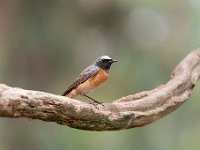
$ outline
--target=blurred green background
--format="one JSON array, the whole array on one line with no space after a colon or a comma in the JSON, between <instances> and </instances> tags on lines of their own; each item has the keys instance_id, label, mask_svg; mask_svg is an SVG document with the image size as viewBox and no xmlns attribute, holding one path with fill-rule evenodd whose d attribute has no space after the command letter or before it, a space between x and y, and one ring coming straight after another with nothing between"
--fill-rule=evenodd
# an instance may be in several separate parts
<instances>
[{"instance_id":1,"label":"blurred green background","mask_svg":"<svg viewBox=\"0 0 200 150\"><path fill-rule=\"evenodd\" d=\"M199 46L200 32L200 1L196 0L149 0L147 1L139 0L50 0L46 1L34 0L0 0L0 82L9 85L23 88L48 92L56 94L62 94L66 88L83 69L96 59L99 55L107 55L120 61L113 65L110 71L110 78L103 87L89 95L99 100L110 102L117 98L144 90L148 90L165 83L169 80L171 72L180 60L186 56L191 50ZM199 98L200 85L197 84L190 99L177 110L168 116L156 122L145 127L119 131L105 132L97 132L83 131L51 123L44 122L37 120L0 118L0 150L53 150L57 149L106 150L175 150L179 149L184 150L199 150L200 142L200 107L198 102Z\"/></svg>"}]
</instances>

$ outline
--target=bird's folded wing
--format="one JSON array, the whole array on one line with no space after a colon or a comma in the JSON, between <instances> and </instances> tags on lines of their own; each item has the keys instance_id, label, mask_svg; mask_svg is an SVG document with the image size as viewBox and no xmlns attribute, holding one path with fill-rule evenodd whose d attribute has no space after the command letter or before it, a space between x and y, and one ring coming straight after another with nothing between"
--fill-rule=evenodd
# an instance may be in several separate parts
<instances>
[{"instance_id":1,"label":"bird's folded wing","mask_svg":"<svg viewBox=\"0 0 200 150\"><path fill-rule=\"evenodd\" d=\"M97 74L100 68L99 67L94 65L91 65L86 68L86 69L81 72L81 73L74 81L67 89L67 90L61 95L64 96L66 95L74 89L80 84L84 82L93 76Z\"/></svg>"}]
</instances>

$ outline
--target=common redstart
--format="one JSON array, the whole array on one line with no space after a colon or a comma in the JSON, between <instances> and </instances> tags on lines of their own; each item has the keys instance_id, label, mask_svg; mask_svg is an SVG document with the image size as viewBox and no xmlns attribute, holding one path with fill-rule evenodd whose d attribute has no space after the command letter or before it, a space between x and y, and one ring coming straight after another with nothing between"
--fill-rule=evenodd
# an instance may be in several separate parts
<instances>
[{"instance_id":1,"label":"common redstart","mask_svg":"<svg viewBox=\"0 0 200 150\"><path fill-rule=\"evenodd\" d=\"M72 98L73 98L79 95L86 97L92 100L96 103L97 103L101 104L102 103L92 98L87 95L86 94L94 90L101 85L106 81L109 75L108 74L110 68L112 64L113 63L118 61L116 60L114 60L108 56L102 56L100 57L99 57L89 66L84 70L81 73L67 89L63 94L62 96L66 96Z\"/></svg>"}]
</instances>

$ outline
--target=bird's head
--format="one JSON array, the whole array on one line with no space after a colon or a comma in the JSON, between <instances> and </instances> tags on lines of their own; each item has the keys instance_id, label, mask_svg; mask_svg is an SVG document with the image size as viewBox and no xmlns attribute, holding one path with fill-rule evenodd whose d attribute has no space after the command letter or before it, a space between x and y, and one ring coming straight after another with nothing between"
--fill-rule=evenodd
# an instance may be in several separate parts
<instances>
[{"instance_id":1,"label":"bird's head","mask_svg":"<svg viewBox=\"0 0 200 150\"><path fill-rule=\"evenodd\" d=\"M108 56L102 56L98 57L94 63L95 65L103 69L108 72L109 71L110 67L112 64L113 63L118 61L116 60L114 60Z\"/></svg>"}]
</instances>

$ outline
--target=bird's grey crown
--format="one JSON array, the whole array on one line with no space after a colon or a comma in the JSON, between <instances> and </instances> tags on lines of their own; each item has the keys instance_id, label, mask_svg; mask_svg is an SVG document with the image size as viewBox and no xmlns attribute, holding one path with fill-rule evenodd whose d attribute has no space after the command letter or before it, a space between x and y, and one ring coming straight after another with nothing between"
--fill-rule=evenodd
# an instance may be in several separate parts
<instances>
[{"instance_id":1,"label":"bird's grey crown","mask_svg":"<svg viewBox=\"0 0 200 150\"><path fill-rule=\"evenodd\" d=\"M100 56L99 59L104 59L111 60L113 59L106 55L103 56Z\"/></svg>"}]
</instances>

